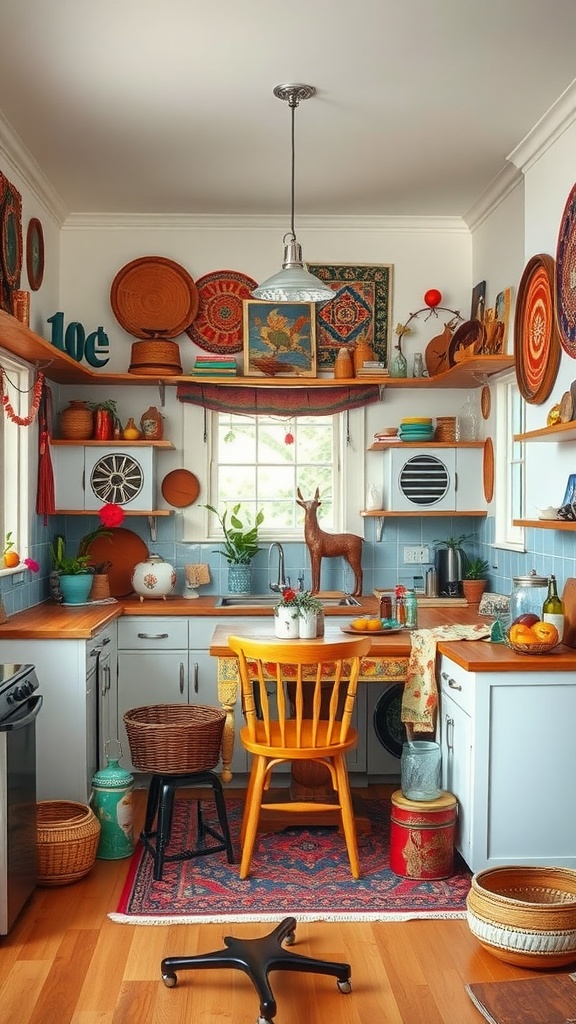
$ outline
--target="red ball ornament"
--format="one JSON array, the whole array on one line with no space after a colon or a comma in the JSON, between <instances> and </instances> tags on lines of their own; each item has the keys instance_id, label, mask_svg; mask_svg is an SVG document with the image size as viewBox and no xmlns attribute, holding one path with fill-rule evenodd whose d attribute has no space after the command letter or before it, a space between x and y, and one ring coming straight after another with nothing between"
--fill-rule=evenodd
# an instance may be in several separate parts
<instances>
[{"instance_id":1,"label":"red ball ornament","mask_svg":"<svg viewBox=\"0 0 576 1024\"><path fill-rule=\"evenodd\" d=\"M442 300L442 293L437 289L429 289L424 295L424 302L428 307L433 308L439 305Z\"/></svg>"}]
</instances>

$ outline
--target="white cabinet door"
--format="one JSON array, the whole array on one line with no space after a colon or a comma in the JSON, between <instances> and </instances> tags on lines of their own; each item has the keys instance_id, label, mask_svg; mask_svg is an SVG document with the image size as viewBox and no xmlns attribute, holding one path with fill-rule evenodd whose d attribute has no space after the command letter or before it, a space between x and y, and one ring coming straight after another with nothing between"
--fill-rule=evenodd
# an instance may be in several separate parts
<instances>
[{"instance_id":1,"label":"white cabinet door","mask_svg":"<svg viewBox=\"0 0 576 1024\"><path fill-rule=\"evenodd\" d=\"M123 750L122 764L130 771L135 770L131 761L129 743L123 719L124 714L132 708L161 703L172 704L188 702L188 651L148 651L144 653L121 650L118 655L118 731Z\"/></svg>"},{"instance_id":2,"label":"white cabinet door","mask_svg":"<svg viewBox=\"0 0 576 1024\"><path fill-rule=\"evenodd\" d=\"M458 821L456 847L468 864L469 862L471 841L472 795L471 791L473 750L472 745L472 730L470 716L450 697L443 692L441 702L440 725L440 737L442 756L442 788L456 796L458 803Z\"/></svg>"}]
</instances>

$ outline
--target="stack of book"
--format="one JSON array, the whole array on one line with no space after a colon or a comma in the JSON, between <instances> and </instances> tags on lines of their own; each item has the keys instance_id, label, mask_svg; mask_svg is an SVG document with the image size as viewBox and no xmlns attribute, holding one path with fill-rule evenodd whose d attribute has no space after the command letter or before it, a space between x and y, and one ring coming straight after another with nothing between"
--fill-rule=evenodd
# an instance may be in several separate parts
<instances>
[{"instance_id":1,"label":"stack of book","mask_svg":"<svg viewBox=\"0 0 576 1024\"><path fill-rule=\"evenodd\" d=\"M210 356L197 356L195 362L192 373L193 376L233 376L237 375L237 367L235 357L228 357L214 355Z\"/></svg>"},{"instance_id":2,"label":"stack of book","mask_svg":"<svg viewBox=\"0 0 576 1024\"><path fill-rule=\"evenodd\" d=\"M369 376L389 376L389 371L385 362L376 360L363 361L363 365L356 370L356 377Z\"/></svg>"}]
</instances>

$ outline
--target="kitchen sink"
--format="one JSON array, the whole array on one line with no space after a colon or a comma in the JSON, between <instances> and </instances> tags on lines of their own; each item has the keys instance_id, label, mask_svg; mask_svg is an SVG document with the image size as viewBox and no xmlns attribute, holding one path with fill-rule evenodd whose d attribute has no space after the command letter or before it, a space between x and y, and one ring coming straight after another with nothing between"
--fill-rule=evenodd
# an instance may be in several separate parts
<instances>
[{"instance_id":1,"label":"kitchen sink","mask_svg":"<svg viewBox=\"0 0 576 1024\"><path fill-rule=\"evenodd\" d=\"M250 594L244 595L237 595L220 597L216 603L216 607L274 607L280 599L280 595L276 593L271 594L255 595ZM325 607L343 607L345 606L356 607L360 606L360 602L356 598L351 595L343 595L339 597L328 597L324 598L320 595L320 599Z\"/></svg>"}]
</instances>

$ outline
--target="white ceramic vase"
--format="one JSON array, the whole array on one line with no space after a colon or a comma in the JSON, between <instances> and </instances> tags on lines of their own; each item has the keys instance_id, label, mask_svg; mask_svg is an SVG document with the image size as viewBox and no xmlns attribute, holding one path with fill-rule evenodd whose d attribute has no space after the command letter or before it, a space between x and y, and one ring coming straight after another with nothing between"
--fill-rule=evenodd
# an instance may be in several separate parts
<instances>
[{"instance_id":1,"label":"white ceramic vase","mask_svg":"<svg viewBox=\"0 0 576 1024\"><path fill-rule=\"evenodd\" d=\"M275 636L282 639L294 639L299 637L299 618L297 609L294 607L276 607L274 615L274 626Z\"/></svg>"},{"instance_id":2,"label":"white ceramic vase","mask_svg":"<svg viewBox=\"0 0 576 1024\"><path fill-rule=\"evenodd\" d=\"M145 598L163 599L174 590L176 582L176 572L171 564L163 560L160 556L152 554L145 560L136 565L133 571L131 582L135 593L139 596L141 601Z\"/></svg>"},{"instance_id":3,"label":"white ceramic vase","mask_svg":"<svg viewBox=\"0 0 576 1024\"><path fill-rule=\"evenodd\" d=\"M311 609L301 611L299 622L299 637L302 639L312 639L317 637L317 612Z\"/></svg>"}]
</instances>

